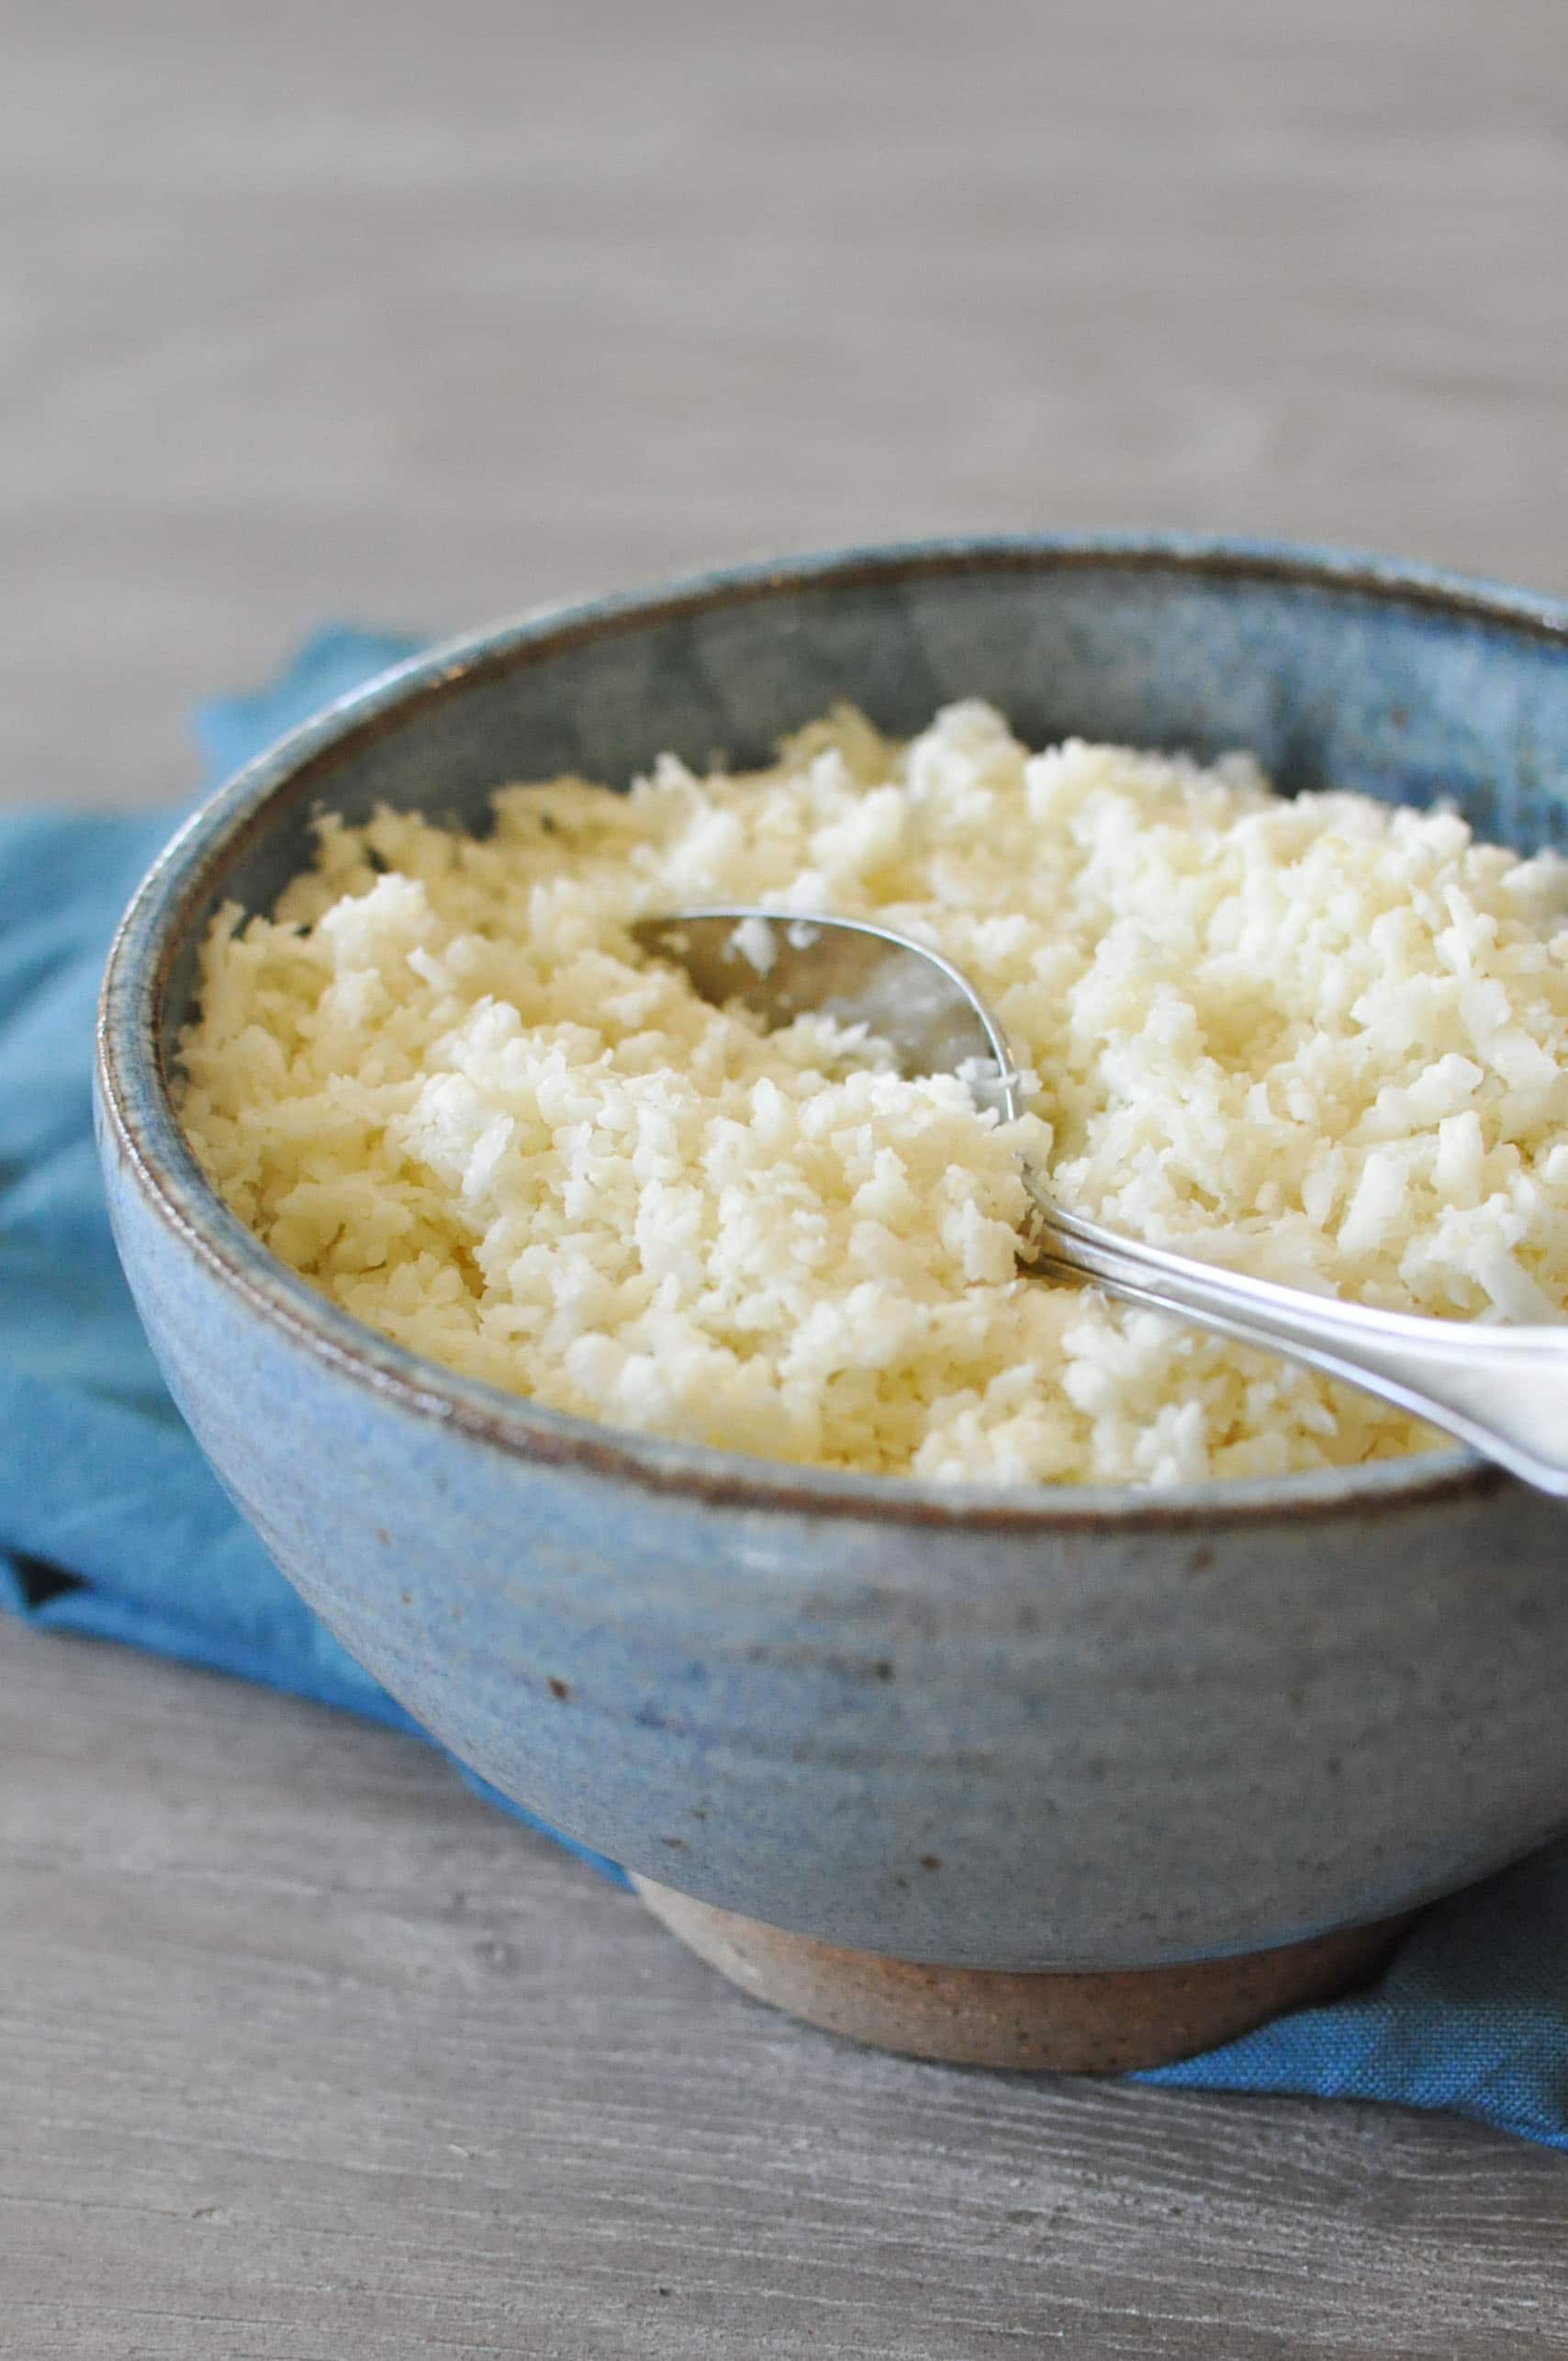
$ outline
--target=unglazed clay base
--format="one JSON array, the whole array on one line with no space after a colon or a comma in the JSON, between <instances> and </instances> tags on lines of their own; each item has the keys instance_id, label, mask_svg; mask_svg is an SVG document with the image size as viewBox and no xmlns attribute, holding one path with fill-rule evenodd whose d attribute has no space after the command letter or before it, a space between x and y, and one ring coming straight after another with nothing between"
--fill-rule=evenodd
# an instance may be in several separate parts
<instances>
[{"instance_id":1,"label":"unglazed clay base","mask_svg":"<svg viewBox=\"0 0 1568 2361\"><path fill-rule=\"evenodd\" d=\"M1282 1948L1187 1965L1114 1973L1004 1973L912 1963L831 1945L723 1911L638 1876L632 1882L649 1910L695 1953L750 1995L810 2023L885 2050L934 2061L1014 2070L1108 2074L1169 2063L1236 2037L1283 2011L1333 1996L1372 1975L1410 1923L1409 1917L1332 1933Z\"/></svg>"}]
</instances>

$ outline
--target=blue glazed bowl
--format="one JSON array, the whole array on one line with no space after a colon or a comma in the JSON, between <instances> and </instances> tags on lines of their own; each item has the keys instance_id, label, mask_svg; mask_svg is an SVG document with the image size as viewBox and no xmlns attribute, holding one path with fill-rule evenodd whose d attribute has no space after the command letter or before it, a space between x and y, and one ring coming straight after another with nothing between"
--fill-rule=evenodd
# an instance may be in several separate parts
<instances>
[{"instance_id":1,"label":"blue glazed bowl","mask_svg":"<svg viewBox=\"0 0 1568 2361\"><path fill-rule=\"evenodd\" d=\"M350 1649L447 1746L510 1797L666 1888L802 1935L902 1961L1015 1971L1139 1969L1273 1946L1397 1912L1484 1873L1568 1827L1568 1529L1563 1511L1457 1451L1357 1471L1163 1492L965 1490L801 1470L591 1425L466 1381L370 1334L267 1254L218 1202L183 1141L165 1084L204 928L222 900L262 909L308 857L308 815L323 804L358 818L381 800L478 823L496 785L569 770L620 784L660 749L746 762L841 695L902 732L958 695L988 696L1036 744L1069 732L1212 755L1249 747L1290 790L1331 782L1392 799L1455 798L1483 828L1525 847L1568 839L1568 608L1379 562L1204 540L990 541L851 553L749 569L492 629L402 668L297 733L221 791L171 845L131 905L109 961L101 1016L100 1132L113 1218L129 1279L174 1395L226 1485L289 1578Z\"/></svg>"}]
</instances>

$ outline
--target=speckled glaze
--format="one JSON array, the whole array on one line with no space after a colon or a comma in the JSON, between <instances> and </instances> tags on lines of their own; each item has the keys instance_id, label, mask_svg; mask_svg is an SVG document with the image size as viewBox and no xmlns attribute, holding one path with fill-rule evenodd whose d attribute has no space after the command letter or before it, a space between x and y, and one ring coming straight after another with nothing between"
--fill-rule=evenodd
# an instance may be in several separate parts
<instances>
[{"instance_id":1,"label":"speckled glaze","mask_svg":"<svg viewBox=\"0 0 1568 2361\"><path fill-rule=\"evenodd\" d=\"M970 1491L807 1472L590 1426L449 1375L369 1334L271 1259L217 1202L179 1137L163 1085L170 1043L188 1007L193 947L218 901L263 906L305 858L308 815L323 804L359 816L380 798L477 822L496 784L571 769L620 783L661 748L745 762L842 694L901 731L958 694L992 697L1036 743L1069 732L1213 754L1250 746L1288 788L1332 782L1391 798L1455 797L1483 827L1525 846L1568 839L1568 608L1372 561L1200 540L983 542L847 554L756 568L494 629L405 667L290 738L221 792L176 839L135 898L108 966L101 1021L100 1136L125 1266L173 1389L214 1466L283 1568L353 1652L450 1748L510 1796L666 1889L844 1948L982 1970L1130 1970L1279 1945L1400 1911L1493 1869L1568 1827L1568 1513L1457 1451L1360 1472L1163 1493Z\"/></svg>"}]
</instances>

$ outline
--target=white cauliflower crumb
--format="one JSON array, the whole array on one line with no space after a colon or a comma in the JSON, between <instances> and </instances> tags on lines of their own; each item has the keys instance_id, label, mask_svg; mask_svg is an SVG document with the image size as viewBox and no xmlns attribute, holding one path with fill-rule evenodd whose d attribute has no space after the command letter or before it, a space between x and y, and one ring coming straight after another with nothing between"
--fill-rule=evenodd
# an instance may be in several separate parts
<instances>
[{"instance_id":1,"label":"white cauliflower crumb","mask_svg":"<svg viewBox=\"0 0 1568 2361\"><path fill-rule=\"evenodd\" d=\"M1568 862L1477 844L1461 819L1337 793L1278 799L1247 758L1195 763L1072 740L1032 756L990 707L967 703L900 748L846 710L798 734L766 772L700 778L667 756L624 797L572 779L502 791L483 840L384 809L364 828L323 822L316 863L263 918L223 912L205 945L199 1020L184 1036L181 1107L193 1147L232 1209L282 1257L371 1327L456 1370L586 1417L799 1463L959 1481L1167 1483L1350 1464L1428 1446L1431 1432L1386 1404L1171 1320L1016 1275L1021 1152L1047 1170L1063 1201L1117 1227L1318 1291L1458 1319L1560 1318L1568 1297ZM1037 1098L1021 1123L978 1110L959 1076L900 1079L875 1043L816 1016L770 1036L738 1007L718 1011L629 938L635 921L702 899L798 912L870 917L945 950L996 1009ZM767 923L736 928L736 958L764 974L778 948Z\"/></svg>"},{"instance_id":2,"label":"white cauliflower crumb","mask_svg":"<svg viewBox=\"0 0 1568 2361\"><path fill-rule=\"evenodd\" d=\"M770 920L763 916L752 916L735 925L730 939L731 954L744 959L759 977L766 977L776 964L778 955Z\"/></svg>"}]
</instances>

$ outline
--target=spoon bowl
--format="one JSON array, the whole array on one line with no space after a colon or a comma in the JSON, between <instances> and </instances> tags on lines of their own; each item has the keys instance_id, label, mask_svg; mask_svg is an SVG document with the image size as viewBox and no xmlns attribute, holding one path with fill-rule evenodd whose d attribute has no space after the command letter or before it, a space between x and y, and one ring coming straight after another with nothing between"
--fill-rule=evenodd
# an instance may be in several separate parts
<instances>
[{"instance_id":1,"label":"spoon bowl","mask_svg":"<svg viewBox=\"0 0 1568 2361\"><path fill-rule=\"evenodd\" d=\"M979 1101L1012 1121L1024 1113L1024 1086L1002 1027L968 977L939 952L901 933L868 921L731 906L694 909L637 922L630 931L641 948L684 969L700 996L716 1006L736 1001L777 1029L807 1013L820 1014L846 1026L863 1026L892 1050L897 1069L906 1078L951 1071L963 1076Z\"/></svg>"}]
</instances>

